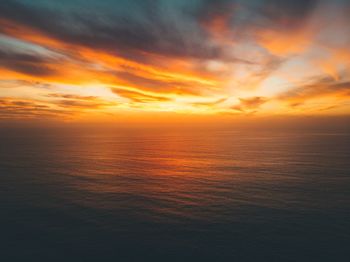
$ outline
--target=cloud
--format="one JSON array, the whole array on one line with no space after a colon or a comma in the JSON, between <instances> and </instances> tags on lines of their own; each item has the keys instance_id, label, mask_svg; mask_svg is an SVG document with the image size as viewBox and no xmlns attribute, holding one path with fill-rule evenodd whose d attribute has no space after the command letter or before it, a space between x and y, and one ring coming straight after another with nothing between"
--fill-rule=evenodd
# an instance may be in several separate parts
<instances>
[{"instance_id":1,"label":"cloud","mask_svg":"<svg viewBox=\"0 0 350 262\"><path fill-rule=\"evenodd\" d=\"M49 97L58 98L71 99L78 100L93 101L98 99L98 97L94 96L84 96L68 94L51 93L51 94L46 95Z\"/></svg>"},{"instance_id":2,"label":"cloud","mask_svg":"<svg viewBox=\"0 0 350 262\"><path fill-rule=\"evenodd\" d=\"M244 112L258 109L261 105L265 104L268 100L267 98L263 97L251 97L247 98L239 98L240 103L231 107L231 109Z\"/></svg>"},{"instance_id":3,"label":"cloud","mask_svg":"<svg viewBox=\"0 0 350 262\"><path fill-rule=\"evenodd\" d=\"M161 1L153 0L87 1L83 0L69 1L47 1L3 0L0 4L0 86L7 96L12 96L14 102L7 101L8 105L18 109L31 106L23 104L16 97L30 97L34 104L48 106L48 110L61 110L65 112L110 112L121 103L123 108L131 108L204 112L225 110L246 113L269 110L275 103L296 111L309 100L322 98L324 111L334 108L333 98L348 99L349 55L348 19L345 12L335 23L330 23L335 14L340 16L344 1L291 0L195 0ZM322 76L311 80L306 78L321 73L329 74L332 78ZM239 101L229 109L227 98ZM332 25L324 30L328 23Z\"/></svg>"},{"instance_id":4,"label":"cloud","mask_svg":"<svg viewBox=\"0 0 350 262\"><path fill-rule=\"evenodd\" d=\"M268 18L270 22L274 24L286 28L293 28L302 26L305 21L315 9L317 7L319 0L292 0L294 1L286 0L266 0L261 2L261 7L260 11L264 17Z\"/></svg>"},{"instance_id":5,"label":"cloud","mask_svg":"<svg viewBox=\"0 0 350 262\"><path fill-rule=\"evenodd\" d=\"M197 18L199 22L211 36L223 44L235 44L253 39L255 43L261 46L274 55L282 57L302 52L309 46L315 33L315 28L312 28L308 25L314 12L319 4L319 0L298 0L294 1L286 0L262 0L258 1L226 0L212 1L208 0L203 2L197 13ZM226 48L221 46L222 50L227 53Z\"/></svg>"},{"instance_id":6,"label":"cloud","mask_svg":"<svg viewBox=\"0 0 350 262\"><path fill-rule=\"evenodd\" d=\"M10 51L6 52L6 51L0 49L0 66L7 69L10 69L14 71L30 75L39 76L45 76L52 75L56 72L49 65L50 59L47 59L34 54L18 53Z\"/></svg>"},{"instance_id":7,"label":"cloud","mask_svg":"<svg viewBox=\"0 0 350 262\"><path fill-rule=\"evenodd\" d=\"M192 105L197 106L211 107L219 105L225 102L226 100L227 102L227 98L221 98L213 101L205 102L198 102L192 103Z\"/></svg>"},{"instance_id":8,"label":"cloud","mask_svg":"<svg viewBox=\"0 0 350 262\"><path fill-rule=\"evenodd\" d=\"M20 119L33 118L50 117L48 118L57 117L66 117L73 114L71 111L61 110L51 107L45 103L28 100L23 100L8 98L0 98L0 119L15 119L19 118Z\"/></svg>"},{"instance_id":9,"label":"cloud","mask_svg":"<svg viewBox=\"0 0 350 262\"><path fill-rule=\"evenodd\" d=\"M204 34L195 29L195 25L188 25L187 28L178 26L167 17L158 1L147 1L147 5L141 1L136 1L137 9L142 10L139 18L135 17L129 9L129 15L126 19L123 15L114 15L110 13L100 14L97 9L95 13L90 12L95 8L94 4L90 5L84 3L85 8L92 14L88 17L74 10L54 11L47 6L25 4L18 1L9 1L5 0L0 3L0 18L17 24L21 24L34 29L52 38L57 39L68 44L79 45L91 48L102 50L135 60L148 60L145 52L164 56L190 58L214 58L220 55L220 49L210 44L210 39L206 39ZM185 14L179 10L177 15L184 16ZM190 20L185 17L182 18L186 20ZM103 15L103 19L99 18ZM192 26L194 29L190 30Z\"/></svg>"},{"instance_id":10,"label":"cloud","mask_svg":"<svg viewBox=\"0 0 350 262\"><path fill-rule=\"evenodd\" d=\"M116 76L118 80L118 85L122 84L136 88L142 91L147 91L163 93L167 93L189 95L200 95L204 91L211 88L208 85L194 81L190 80L182 79L181 76L177 78L167 78L161 77L156 74L146 74L145 76L141 76L129 71L119 71L115 72L109 72Z\"/></svg>"},{"instance_id":11,"label":"cloud","mask_svg":"<svg viewBox=\"0 0 350 262\"><path fill-rule=\"evenodd\" d=\"M218 1L203 1L202 5L199 8L196 15L199 22L202 27L215 39L220 42L225 43L232 41L231 19L235 14L235 10L236 6L235 1L220 0Z\"/></svg>"},{"instance_id":12,"label":"cloud","mask_svg":"<svg viewBox=\"0 0 350 262\"><path fill-rule=\"evenodd\" d=\"M316 77L313 79L294 88L280 94L274 100L280 101L288 105L288 107L294 110L303 110L306 112L312 110L313 112L318 111L320 112L334 110L339 110L335 112L342 113L341 109L344 108L344 111L349 106L350 94L350 81L336 81L332 78L327 76L328 77Z\"/></svg>"},{"instance_id":13,"label":"cloud","mask_svg":"<svg viewBox=\"0 0 350 262\"><path fill-rule=\"evenodd\" d=\"M134 102L141 103L145 103L162 102L166 102L171 101L171 98L166 97L158 95L155 95L145 94L141 92L123 89L117 88L111 88L112 92L120 96L128 99Z\"/></svg>"},{"instance_id":14,"label":"cloud","mask_svg":"<svg viewBox=\"0 0 350 262\"><path fill-rule=\"evenodd\" d=\"M105 101L95 96L87 96L68 94L51 93L46 96L52 98L58 98L50 102L53 104L60 107L69 108L91 109L98 109L105 108L107 107L116 105L118 103L113 103Z\"/></svg>"},{"instance_id":15,"label":"cloud","mask_svg":"<svg viewBox=\"0 0 350 262\"><path fill-rule=\"evenodd\" d=\"M57 105L61 107L70 108L92 109L96 109L104 107L108 104L104 103L98 102L97 101L71 100L60 100L53 102Z\"/></svg>"},{"instance_id":16,"label":"cloud","mask_svg":"<svg viewBox=\"0 0 350 262\"><path fill-rule=\"evenodd\" d=\"M299 0L295 1L281 0L283 1L273 0L266 0L264 5L260 10L261 15L265 20L263 24L266 26L255 29L256 40L260 45L266 49L272 54L279 56L285 56L298 54L306 50L311 44L317 30L310 24L313 12L318 5L318 0L309 0L303 1Z\"/></svg>"},{"instance_id":17,"label":"cloud","mask_svg":"<svg viewBox=\"0 0 350 262\"><path fill-rule=\"evenodd\" d=\"M312 79L305 83L301 84L297 87L294 88L279 95L278 98L282 100L293 101L305 101L309 99L331 95L341 95L350 96L350 81L336 81L330 77L317 77Z\"/></svg>"},{"instance_id":18,"label":"cloud","mask_svg":"<svg viewBox=\"0 0 350 262\"><path fill-rule=\"evenodd\" d=\"M108 10L116 7L112 6L101 10L96 2L83 3L85 12L75 9L68 5L63 9L57 8L48 4L37 5L17 1L5 0L0 3L0 20L17 25L21 25L47 37L68 45L77 45L100 50L132 60L144 63L152 63L150 54L174 58L207 60L212 59L245 61L245 59L233 57L225 43L215 41L215 38L232 38L234 42L240 41L241 31L254 35L267 27L274 29L278 28L284 30L297 28L313 9L317 1L284 1L269 0L252 2L248 4L244 1L199 1L197 5L190 4L184 5L167 3L169 7L161 1L133 1L132 8L138 10L137 14L121 4L117 8L126 10L123 14L119 12L112 13ZM7 32L4 24L2 31ZM203 25L206 30L202 30Z\"/></svg>"}]
</instances>

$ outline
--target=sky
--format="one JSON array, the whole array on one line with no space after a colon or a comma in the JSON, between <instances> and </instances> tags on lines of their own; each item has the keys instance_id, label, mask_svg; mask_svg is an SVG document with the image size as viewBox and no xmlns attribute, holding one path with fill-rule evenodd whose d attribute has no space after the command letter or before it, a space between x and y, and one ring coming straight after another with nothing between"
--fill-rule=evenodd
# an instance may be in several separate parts
<instances>
[{"instance_id":1,"label":"sky","mask_svg":"<svg viewBox=\"0 0 350 262\"><path fill-rule=\"evenodd\" d=\"M345 0L132 0L60 0L0 0L0 121L6 119L111 119L122 116L137 116L167 114L230 116L318 115L341 116L350 115L350 2Z\"/></svg>"}]
</instances>

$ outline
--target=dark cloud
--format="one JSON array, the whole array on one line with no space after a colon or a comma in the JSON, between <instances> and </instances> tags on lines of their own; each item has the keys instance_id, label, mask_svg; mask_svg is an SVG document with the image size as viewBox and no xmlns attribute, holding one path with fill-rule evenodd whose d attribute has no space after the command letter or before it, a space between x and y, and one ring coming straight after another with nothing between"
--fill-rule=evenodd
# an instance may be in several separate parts
<instances>
[{"instance_id":1,"label":"dark cloud","mask_svg":"<svg viewBox=\"0 0 350 262\"><path fill-rule=\"evenodd\" d=\"M96 13L91 17L84 15L84 12L63 12L57 11L55 12L47 7L35 5L26 5L18 1L12 1L6 0L0 2L0 17L5 19L31 27L44 33L52 37L71 44L77 44L99 49L137 59L145 59L144 52L152 53L160 55L191 58L212 58L217 57L220 53L220 49L209 44L209 39L202 39L206 36L199 31L194 31L178 26L166 17L160 6L156 4L159 1L147 1L147 4L138 1L139 7L143 12L143 20L137 19L133 17L131 11L129 17ZM93 10L94 6L85 4L84 9ZM115 5L110 8L118 8Z\"/></svg>"},{"instance_id":2,"label":"dark cloud","mask_svg":"<svg viewBox=\"0 0 350 262\"><path fill-rule=\"evenodd\" d=\"M294 1L288 0L266 0L262 1L262 5L260 10L261 14L267 18L272 22L277 25L285 26L289 27L293 27L301 25L304 21L316 7L319 1L317 0L292 0Z\"/></svg>"},{"instance_id":3,"label":"dark cloud","mask_svg":"<svg viewBox=\"0 0 350 262\"><path fill-rule=\"evenodd\" d=\"M320 0L258 0L254 1L236 0L220 0L216 1L208 0L204 0L198 9L195 14L197 20L204 25L210 25L214 20L225 18L223 26L230 28L230 33L232 36L232 41L237 41L237 38L254 36L255 32L262 29L278 29L287 30L296 28L302 26L318 4Z\"/></svg>"},{"instance_id":4,"label":"dark cloud","mask_svg":"<svg viewBox=\"0 0 350 262\"><path fill-rule=\"evenodd\" d=\"M220 16L226 17L232 14L235 9L237 5L237 1L227 0L218 0L214 1L210 0L203 0L196 13L197 16L200 22L206 23Z\"/></svg>"},{"instance_id":5,"label":"dark cloud","mask_svg":"<svg viewBox=\"0 0 350 262\"><path fill-rule=\"evenodd\" d=\"M56 72L48 66L49 59L44 58L34 54L19 53L11 51L5 51L0 49L0 67L6 68L18 72L30 75L39 76L45 76L54 74Z\"/></svg>"},{"instance_id":6,"label":"dark cloud","mask_svg":"<svg viewBox=\"0 0 350 262\"><path fill-rule=\"evenodd\" d=\"M77 45L101 50L145 63L151 63L152 58L149 54L171 57L190 59L219 59L229 61L242 62L246 60L235 57L226 49L224 44L215 42L201 25L210 23L210 21L219 17L227 18L226 24L236 36L244 32L253 32L256 27L262 27L267 24L286 25L290 27L302 22L318 3L314 0L279 0L246 1L238 0L206 0L198 1L196 5L192 4L175 5L175 1L130 1L130 3L123 1L108 5L102 5L97 1L78 1L83 8L78 9L67 3L64 8L59 8L52 2L38 4L12 0L2 0L0 4L0 18L18 24L35 29L52 38L57 39L67 44ZM23 71L34 74L45 74L45 68L33 66L28 68L22 64L14 65L16 70Z\"/></svg>"}]
</instances>

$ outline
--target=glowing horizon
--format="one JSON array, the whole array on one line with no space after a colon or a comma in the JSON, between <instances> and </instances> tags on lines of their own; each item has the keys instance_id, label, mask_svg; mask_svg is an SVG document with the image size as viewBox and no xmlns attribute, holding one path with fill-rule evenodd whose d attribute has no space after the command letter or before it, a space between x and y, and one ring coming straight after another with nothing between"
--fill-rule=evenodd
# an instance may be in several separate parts
<instances>
[{"instance_id":1,"label":"glowing horizon","mask_svg":"<svg viewBox=\"0 0 350 262\"><path fill-rule=\"evenodd\" d=\"M63 119L97 118L111 118L122 115L166 112L201 115L255 115L262 116L285 115L350 115L350 21L348 15L350 5L344 1L282 1L272 0L240 1L195 1L88 1L15 1L5 0L0 2L0 119L29 119L45 117Z\"/></svg>"}]
</instances>

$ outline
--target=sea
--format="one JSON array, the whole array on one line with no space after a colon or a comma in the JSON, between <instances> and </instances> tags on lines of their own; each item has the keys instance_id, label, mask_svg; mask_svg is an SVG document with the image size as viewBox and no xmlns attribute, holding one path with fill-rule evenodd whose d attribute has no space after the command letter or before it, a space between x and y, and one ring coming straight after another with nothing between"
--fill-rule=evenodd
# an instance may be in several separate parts
<instances>
[{"instance_id":1,"label":"sea","mask_svg":"<svg viewBox=\"0 0 350 262\"><path fill-rule=\"evenodd\" d=\"M350 261L350 132L341 130L323 131L316 130L258 129L239 130L234 128L157 128L153 127L74 128L49 127L45 128L22 127L0 128L0 262L21 261L201 261Z\"/></svg>"}]
</instances>

